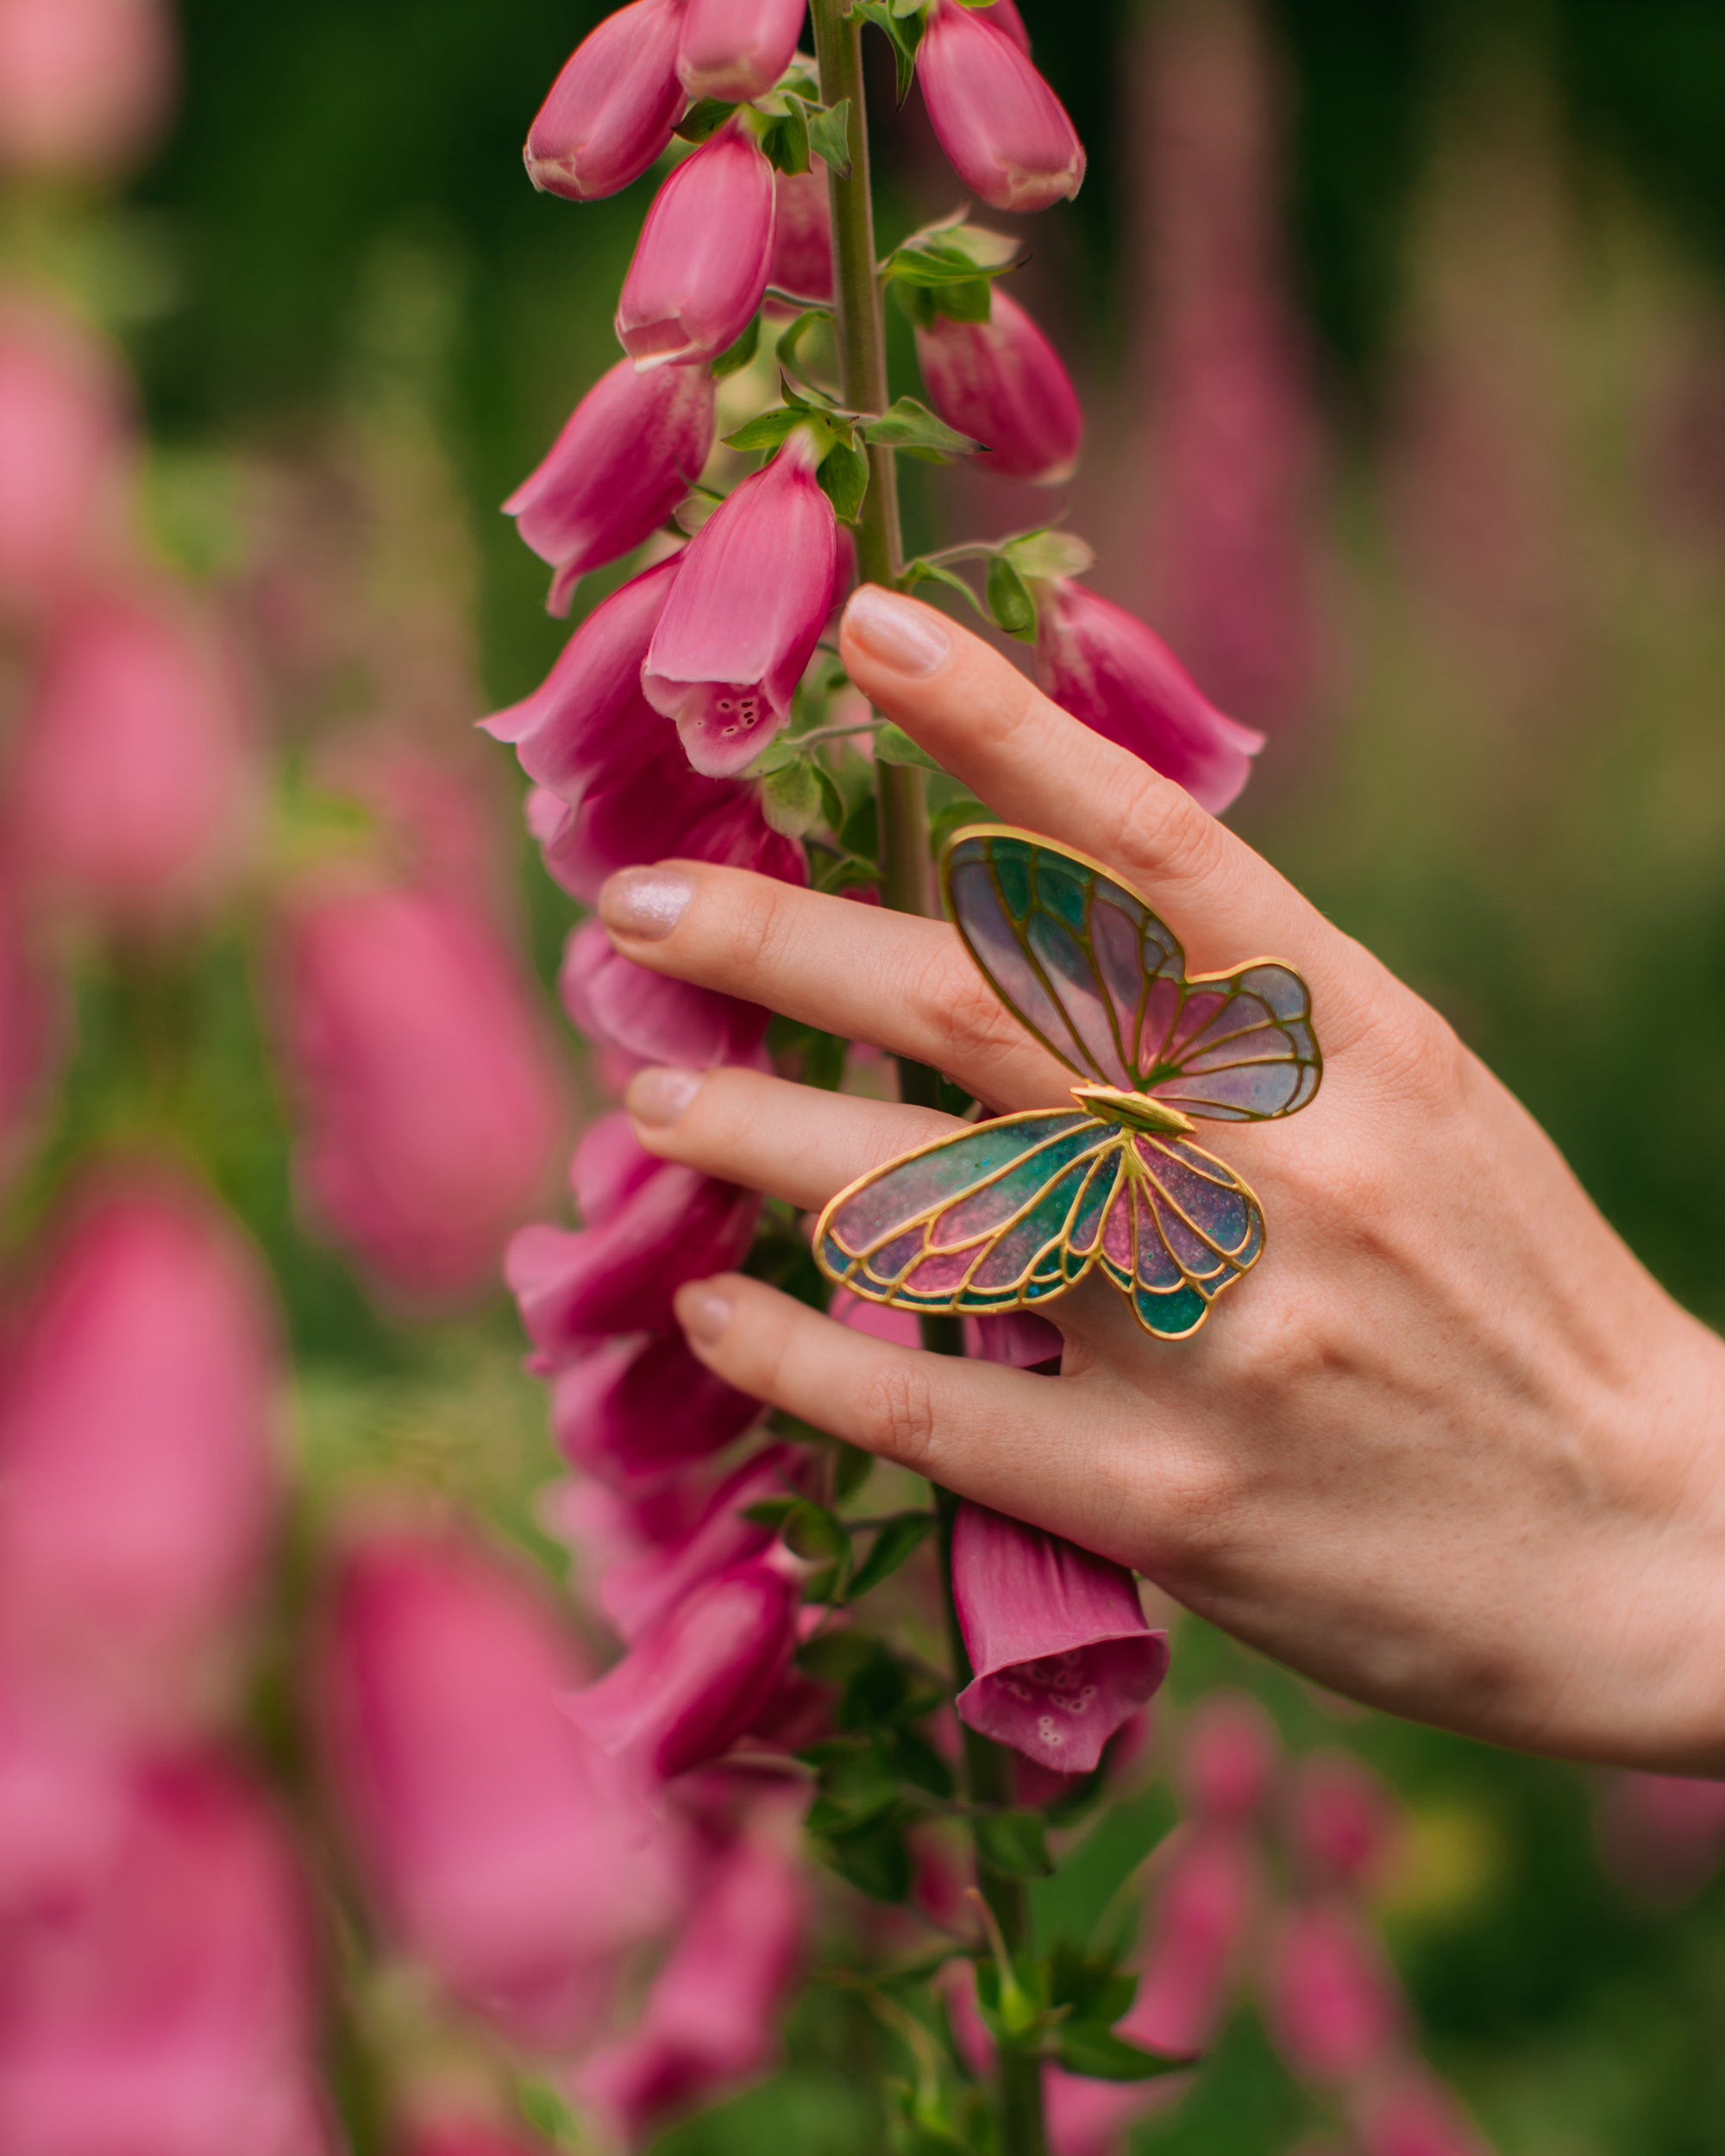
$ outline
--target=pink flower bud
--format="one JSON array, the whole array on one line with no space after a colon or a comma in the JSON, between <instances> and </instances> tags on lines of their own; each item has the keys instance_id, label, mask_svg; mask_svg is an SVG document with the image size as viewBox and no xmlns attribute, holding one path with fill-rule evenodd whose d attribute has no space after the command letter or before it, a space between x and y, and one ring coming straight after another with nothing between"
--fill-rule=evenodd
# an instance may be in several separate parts
<instances>
[{"instance_id":1,"label":"pink flower bud","mask_svg":"<svg viewBox=\"0 0 1725 2156\"><path fill-rule=\"evenodd\" d=\"M1259 1865L1250 1838L1232 1827L1199 1825L1176 1846L1157 1894L1137 1997L1121 2025L1121 2034L1168 2055L1196 2057L1210 2046L1226 2015L1247 1936L1263 1891Z\"/></svg>"},{"instance_id":2,"label":"pink flower bud","mask_svg":"<svg viewBox=\"0 0 1725 2156\"><path fill-rule=\"evenodd\" d=\"M1382 2060L1401 2037L1405 2018L1398 1984L1373 1936L1352 1903L1338 1898L1308 1901L1288 1914L1272 1946L1266 1984L1266 2017L1277 2048L1294 2072L1320 2084L1351 2080Z\"/></svg>"},{"instance_id":3,"label":"pink flower bud","mask_svg":"<svg viewBox=\"0 0 1725 2156\"><path fill-rule=\"evenodd\" d=\"M130 400L121 370L107 350L55 314L9 304L0 314L0 606L40 605L114 551L133 465Z\"/></svg>"},{"instance_id":4,"label":"pink flower bud","mask_svg":"<svg viewBox=\"0 0 1725 2156\"><path fill-rule=\"evenodd\" d=\"M1382 1875L1395 1849L1401 1823L1396 1800L1377 1777L1360 1761L1345 1753L1316 1754L1301 1763L1295 1773L1289 1823L1289 1842L1314 1877L1321 1883L1363 1887Z\"/></svg>"},{"instance_id":5,"label":"pink flower bud","mask_svg":"<svg viewBox=\"0 0 1725 2156\"><path fill-rule=\"evenodd\" d=\"M478 910L440 893L408 889L358 888L309 898L290 923L284 1026L307 1129L298 1166L307 1201L329 1230L390 1288L412 1297L461 1297L484 1289L494 1278L505 1236L543 1191L563 1125L561 1086L531 992L499 932Z\"/></svg>"},{"instance_id":6,"label":"pink flower bud","mask_svg":"<svg viewBox=\"0 0 1725 2156\"><path fill-rule=\"evenodd\" d=\"M1108 1738L1159 1688L1168 1667L1167 1634L1147 1626L1130 1572L1054 1536L968 1501L959 1508L952 1549L953 1594L975 1677L956 1702L966 1724L1057 1772L1086 1772L1096 1766Z\"/></svg>"},{"instance_id":7,"label":"pink flower bud","mask_svg":"<svg viewBox=\"0 0 1725 2156\"><path fill-rule=\"evenodd\" d=\"M677 1332L644 1340L630 1335L593 1347L556 1371L552 1381L552 1429L560 1451L571 1464L618 1489L651 1488L721 1451L760 1418L762 1403L725 1384L699 1362Z\"/></svg>"},{"instance_id":8,"label":"pink flower bud","mask_svg":"<svg viewBox=\"0 0 1725 2156\"><path fill-rule=\"evenodd\" d=\"M336 1580L317 1665L317 1702L325 1768L371 1886L398 1940L433 1970L453 1996L522 2042L559 2046L590 2037L609 2004L621 1958L666 1921L673 1887L663 1843L597 1756L579 1744L557 1711L556 1698L580 1673L572 1646L537 1594L490 1555L451 1534L374 1532L349 1551Z\"/></svg>"},{"instance_id":9,"label":"pink flower bud","mask_svg":"<svg viewBox=\"0 0 1725 2156\"><path fill-rule=\"evenodd\" d=\"M674 1065L690 1069L761 1062L768 1013L762 1008L723 993L653 974L618 953L603 923L593 918L578 927L568 939L559 978L559 995L572 1022L590 1041L616 1050L631 1063Z\"/></svg>"},{"instance_id":10,"label":"pink flower bud","mask_svg":"<svg viewBox=\"0 0 1725 2156\"><path fill-rule=\"evenodd\" d=\"M798 1586L775 1566L757 1561L736 1567L684 1598L635 1641L624 1658L595 1683L563 1695L561 1704L576 1727L609 1754L632 1782L665 1782L719 1758L750 1728L784 1673L794 1647L800 1600Z\"/></svg>"},{"instance_id":11,"label":"pink flower bud","mask_svg":"<svg viewBox=\"0 0 1725 2156\"><path fill-rule=\"evenodd\" d=\"M272 1428L278 1374L268 1294L251 1256L203 1200L170 1181L136 1175L88 1190L47 1261L35 1302L25 1317L0 1407L0 1462L8 1498L0 1522L0 1626L18 1652L65 1692L121 1708L127 1719L185 1712L194 1670L216 1645L249 1595L263 1551L274 1486Z\"/></svg>"},{"instance_id":12,"label":"pink flower bud","mask_svg":"<svg viewBox=\"0 0 1725 2156\"><path fill-rule=\"evenodd\" d=\"M642 681L649 703L675 722L692 766L705 775L733 776L754 759L787 720L794 695L828 617L837 568L836 516L816 477L818 453L808 429L798 428L765 468L742 481L690 542L650 647Z\"/></svg>"},{"instance_id":13,"label":"pink flower bud","mask_svg":"<svg viewBox=\"0 0 1725 2156\"><path fill-rule=\"evenodd\" d=\"M775 234L768 280L771 285L804 299L831 302L833 293L833 257L828 178L825 166L818 163L803 174L775 174Z\"/></svg>"},{"instance_id":14,"label":"pink flower bud","mask_svg":"<svg viewBox=\"0 0 1725 2156\"><path fill-rule=\"evenodd\" d=\"M1264 1803L1282 1751L1274 1726L1258 1702L1245 1694L1223 1691L1210 1695L1194 1710L1183 1733L1177 1775L1187 1804L1205 1820L1239 1825L1250 1820Z\"/></svg>"},{"instance_id":15,"label":"pink flower bud","mask_svg":"<svg viewBox=\"0 0 1725 2156\"><path fill-rule=\"evenodd\" d=\"M104 1863L78 1890L7 1930L5 1995L0 2002L0 2144L10 2156L84 2156L123 2149L129 2156L329 2156L334 2148L312 2082L313 2004L305 1906L285 1835L252 1787L216 1761L195 1759L133 1775Z\"/></svg>"},{"instance_id":16,"label":"pink flower bud","mask_svg":"<svg viewBox=\"0 0 1725 2156\"><path fill-rule=\"evenodd\" d=\"M634 775L650 761L670 761L662 720L641 694L640 673L680 561L674 555L637 575L597 606L575 631L543 686L530 697L481 722L492 738L512 744L526 774L567 803L577 803L588 792ZM676 370L678 379L693 378L692 370ZM656 779L649 779L643 790L656 792Z\"/></svg>"},{"instance_id":17,"label":"pink flower bud","mask_svg":"<svg viewBox=\"0 0 1725 2156\"><path fill-rule=\"evenodd\" d=\"M530 130L523 156L535 188L574 200L593 200L616 193L640 176L665 150L688 102L675 72L684 0L637 0L601 20L566 62Z\"/></svg>"},{"instance_id":18,"label":"pink flower bud","mask_svg":"<svg viewBox=\"0 0 1725 2156\"><path fill-rule=\"evenodd\" d=\"M1490 2156L1490 2152L1449 2092L1432 2076L1419 2066L1402 2069L1388 2090L1376 2093L1363 2107L1359 2146L1363 2156Z\"/></svg>"},{"instance_id":19,"label":"pink flower bud","mask_svg":"<svg viewBox=\"0 0 1725 2156\"><path fill-rule=\"evenodd\" d=\"M1025 310L997 285L991 293L991 319L982 323L958 322L939 315L932 327L917 327L918 359L932 406L946 423L988 446L974 462L1000 475L1052 486L1068 479L1076 465L1082 438L1083 417L1070 378L1048 339Z\"/></svg>"},{"instance_id":20,"label":"pink flower bud","mask_svg":"<svg viewBox=\"0 0 1725 2156\"><path fill-rule=\"evenodd\" d=\"M1054 700L1095 730L1127 749L1180 785L1212 814L1221 814L1242 790L1264 737L1211 706L1170 649L1143 622L1083 586L1063 576L1038 584L1038 667L1043 686Z\"/></svg>"},{"instance_id":21,"label":"pink flower bud","mask_svg":"<svg viewBox=\"0 0 1725 2156\"><path fill-rule=\"evenodd\" d=\"M582 576L639 546L668 519L699 475L712 446L715 391L706 367L677 366L642 373L626 359L613 366L582 399L544 461L504 505L526 545L556 570L547 605L553 614L563 615Z\"/></svg>"},{"instance_id":22,"label":"pink flower bud","mask_svg":"<svg viewBox=\"0 0 1725 2156\"><path fill-rule=\"evenodd\" d=\"M669 2119L706 2103L770 2070L779 2053L777 2020L795 1973L809 1914L807 1889L796 1848L796 1821L782 1802L757 1806L744 1833L710 1856L693 1882L688 1917L670 1956L654 1980L637 2028L583 2062L571 2078L572 2091L618 2145L637 2150Z\"/></svg>"},{"instance_id":23,"label":"pink flower bud","mask_svg":"<svg viewBox=\"0 0 1725 2156\"><path fill-rule=\"evenodd\" d=\"M232 659L208 628L162 594L94 593L70 606L56 624L26 714L14 771L14 807L25 862L36 875L120 930L161 922L213 899L242 866L254 830L260 782L255 744Z\"/></svg>"},{"instance_id":24,"label":"pink flower bud","mask_svg":"<svg viewBox=\"0 0 1725 2156\"><path fill-rule=\"evenodd\" d=\"M642 368L715 358L735 342L761 305L775 241L774 170L753 137L740 122L731 122L674 168L662 185L648 212L620 296L615 326L623 348Z\"/></svg>"},{"instance_id":25,"label":"pink flower bud","mask_svg":"<svg viewBox=\"0 0 1725 2156\"><path fill-rule=\"evenodd\" d=\"M172 17L163 0L0 0L0 170L64 176L104 175L124 168L150 147L163 128L173 101L178 75Z\"/></svg>"},{"instance_id":26,"label":"pink flower bud","mask_svg":"<svg viewBox=\"0 0 1725 2156\"><path fill-rule=\"evenodd\" d=\"M572 1232L549 1225L528 1226L513 1238L505 1256L505 1275L519 1303L523 1324L537 1348L562 1360L610 1333L674 1330L672 1297L681 1285L739 1263L751 1241L761 1201L754 1194L644 1153L629 1135L628 1119L620 1113L596 1123L577 1151L575 1173L579 1188L583 1158L601 1144L623 1151L636 1163L630 1181L600 1206L582 1200L586 1225Z\"/></svg>"},{"instance_id":27,"label":"pink flower bud","mask_svg":"<svg viewBox=\"0 0 1725 2156\"><path fill-rule=\"evenodd\" d=\"M1032 212L1076 194L1084 177L1086 157L1068 115L1017 39L993 19L995 10L970 9L957 0L933 0L919 52L917 71L930 120L944 149L963 183L991 206L1005 211Z\"/></svg>"},{"instance_id":28,"label":"pink flower bud","mask_svg":"<svg viewBox=\"0 0 1725 2156\"><path fill-rule=\"evenodd\" d=\"M692 99L715 99L731 103L745 103L771 91L783 75L795 53L806 10L806 0L687 0L677 62L681 84Z\"/></svg>"}]
</instances>

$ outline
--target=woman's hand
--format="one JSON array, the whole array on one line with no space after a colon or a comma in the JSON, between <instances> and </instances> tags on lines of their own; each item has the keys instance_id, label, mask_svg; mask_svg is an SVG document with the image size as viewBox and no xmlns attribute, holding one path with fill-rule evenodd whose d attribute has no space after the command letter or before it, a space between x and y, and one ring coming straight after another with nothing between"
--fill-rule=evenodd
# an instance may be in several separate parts
<instances>
[{"instance_id":1,"label":"woman's hand","mask_svg":"<svg viewBox=\"0 0 1725 2156\"><path fill-rule=\"evenodd\" d=\"M1044 1308L1068 1344L1057 1379L894 1347L824 1318L759 1282L729 1275L684 1289L679 1313L701 1359L736 1385L945 1485L1122 1561L1240 1638L1352 1697L1509 1745L1649 1767L1725 1771L1725 1346L1670 1301L1605 1225L1541 1131L1434 1012L1178 788L1061 712L994 651L928 607L865 587L846 612L843 652L856 684L1002 818L1099 856L1167 918L1196 971L1272 954L1308 980L1327 1074L1314 1104L1289 1122L1216 1127L1217 1148L1258 1189L1270 1225L1266 1254L1190 1341L1151 1340L1100 1278ZM1072 1080L1000 1006L950 928L718 868L679 863L615 876L600 906L618 949L637 962L940 1068L999 1111L1066 1105ZM643 1143L656 1152L814 1209L860 1173L955 1125L931 1112L804 1088L753 1071L642 1072L628 1096Z\"/></svg>"}]
</instances>

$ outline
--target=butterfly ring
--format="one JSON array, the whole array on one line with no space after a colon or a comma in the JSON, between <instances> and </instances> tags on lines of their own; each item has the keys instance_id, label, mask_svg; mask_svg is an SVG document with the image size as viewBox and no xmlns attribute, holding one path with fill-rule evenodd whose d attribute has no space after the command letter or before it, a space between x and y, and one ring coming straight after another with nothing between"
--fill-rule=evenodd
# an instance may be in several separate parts
<instances>
[{"instance_id":1,"label":"butterfly ring","mask_svg":"<svg viewBox=\"0 0 1725 2156\"><path fill-rule=\"evenodd\" d=\"M1305 981L1279 961L1253 960L1227 973L1188 976L1180 943L1144 900L1089 858L1007 826L976 825L957 832L942 856L941 883L947 910L971 956L1007 1010L1082 1081L1070 1087L1074 1107L1022 1112L969 1126L859 1177L828 1203L815 1230L815 1257L827 1277L863 1299L920 1313L981 1314L1032 1307L1065 1293L1097 1266L1128 1299L1140 1326L1159 1339L1185 1338L1203 1323L1215 1298L1254 1264L1264 1244L1264 1218L1259 1199L1225 1163L1189 1141L1196 1119L1251 1123L1293 1114L1315 1095L1322 1071Z\"/></svg>"}]
</instances>

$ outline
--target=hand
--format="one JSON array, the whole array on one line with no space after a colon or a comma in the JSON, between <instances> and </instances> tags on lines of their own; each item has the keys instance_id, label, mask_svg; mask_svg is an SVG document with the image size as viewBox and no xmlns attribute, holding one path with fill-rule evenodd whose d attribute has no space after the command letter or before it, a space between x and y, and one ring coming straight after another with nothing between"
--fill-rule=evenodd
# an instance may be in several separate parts
<instances>
[{"instance_id":1,"label":"hand","mask_svg":"<svg viewBox=\"0 0 1725 2156\"><path fill-rule=\"evenodd\" d=\"M846 612L843 653L857 686L1002 817L1101 857L1164 914L1198 970L1271 954L1309 981L1327 1075L1314 1104L1288 1122L1200 1130L1259 1192L1270 1225L1266 1254L1187 1343L1151 1340L1100 1278L1046 1307L1067 1341L1058 1378L925 1355L846 1329L760 1283L730 1275L684 1289L679 1313L699 1357L732 1383L943 1484L1130 1564L1189 1607L1323 1683L1357 1699L1510 1745L1667 1770L1725 1772L1725 1345L1670 1301L1604 1223L1542 1131L1434 1012L1178 788L1070 718L994 652L929 607L865 588ZM602 894L602 916L628 958L944 1069L997 1111L1066 1105L1071 1078L1000 1006L950 928L717 867L680 864L620 874ZM643 1143L656 1152L814 1209L860 1173L956 1125L930 1111L812 1090L749 1070L641 1073L628 1096Z\"/></svg>"}]
</instances>

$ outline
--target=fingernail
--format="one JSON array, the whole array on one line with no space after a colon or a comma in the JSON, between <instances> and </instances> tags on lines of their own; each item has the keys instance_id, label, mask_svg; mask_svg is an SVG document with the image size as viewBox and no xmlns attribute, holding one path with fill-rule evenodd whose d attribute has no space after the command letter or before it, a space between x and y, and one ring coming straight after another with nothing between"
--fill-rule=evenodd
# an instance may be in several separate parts
<instances>
[{"instance_id":1,"label":"fingernail","mask_svg":"<svg viewBox=\"0 0 1725 2156\"><path fill-rule=\"evenodd\" d=\"M706 1079L706 1071L666 1067L653 1067L638 1071L630 1081L624 1097L628 1112L635 1122L656 1128L669 1127L679 1120L693 1101Z\"/></svg>"},{"instance_id":2,"label":"fingernail","mask_svg":"<svg viewBox=\"0 0 1725 2156\"><path fill-rule=\"evenodd\" d=\"M872 585L863 585L853 594L844 614L844 625L868 655L894 672L911 676L925 676L936 671L950 655L950 641L935 617L921 606Z\"/></svg>"},{"instance_id":3,"label":"fingernail","mask_svg":"<svg viewBox=\"0 0 1725 2156\"><path fill-rule=\"evenodd\" d=\"M731 1319L732 1305L729 1298L711 1283L697 1282L685 1286L674 1297L676 1315L687 1337L700 1344L716 1344L724 1335Z\"/></svg>"},{"instance_id":4,"label":"fingernail","mask_svg":"<svg viewBox=\"0 0 1725 2156\"><path fill-rule=\"evenodd\" d=\"M623 936L640 940L660 941L673 931L693 893L693 879L680 870L654 867L623 869L611 876L600 888L597 910L606 927Z\"/></svg>"}]
</instances>

